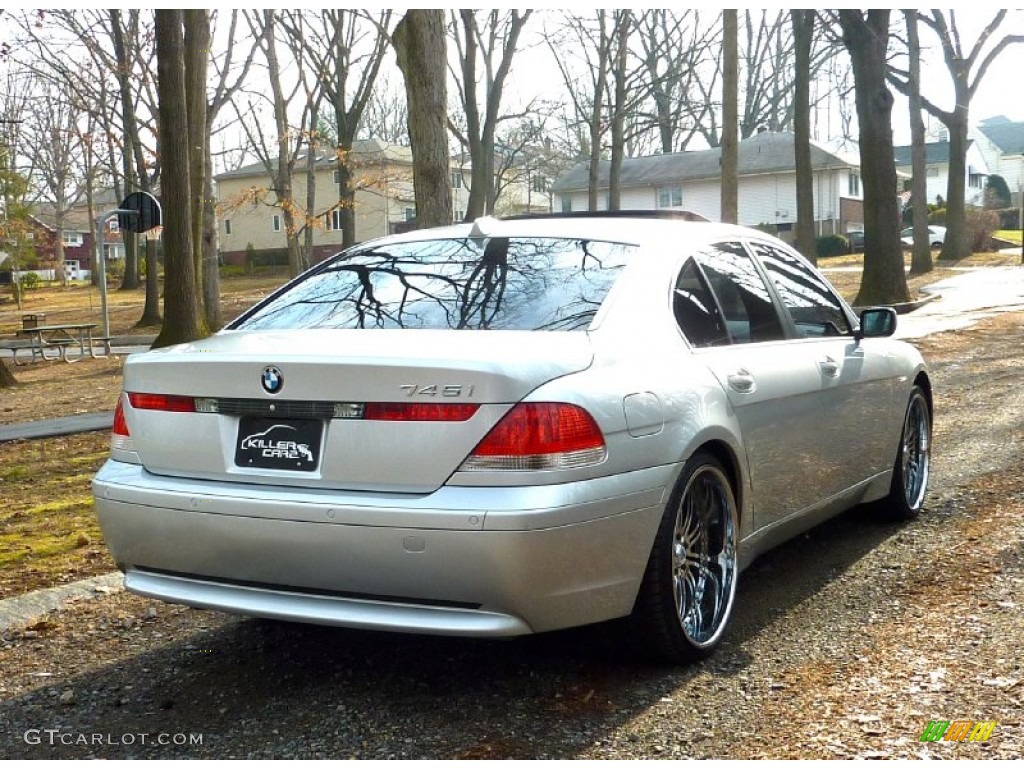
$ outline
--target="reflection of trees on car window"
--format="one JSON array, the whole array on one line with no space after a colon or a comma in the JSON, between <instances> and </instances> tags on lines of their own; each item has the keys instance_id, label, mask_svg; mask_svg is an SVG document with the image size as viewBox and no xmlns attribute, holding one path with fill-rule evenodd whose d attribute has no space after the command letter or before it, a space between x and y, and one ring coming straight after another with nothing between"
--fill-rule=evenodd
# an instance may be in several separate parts
<instances>
[{"instance_id":1,"label":"reflection of trees on car window","mask_svg":"<svg viewBox=\"0 0 1024 768\"><path fill-rule=\"evenodd\" d=\"M615 244L556 238L493 238L425 241L390 245L385 249L369 249L340 255L279 295L257 307L231 327L249 329L325 327L330 328L412 328L577 330L588 327L631 248Z\"/></svg>"},{"instance_id":2,"label":"reflection of trees on car window","mask_svg":"<svg viewBox=\"0 0 1024 768\"><path fill-rule=\"evenodd\" d=\"M781 249L762 243L753 243L752 248L757 254L773 282L782 300L802 335L838 335L850 332L849 323L840 301L828 284L795 256Z\"/></svg>"}]
</instances>

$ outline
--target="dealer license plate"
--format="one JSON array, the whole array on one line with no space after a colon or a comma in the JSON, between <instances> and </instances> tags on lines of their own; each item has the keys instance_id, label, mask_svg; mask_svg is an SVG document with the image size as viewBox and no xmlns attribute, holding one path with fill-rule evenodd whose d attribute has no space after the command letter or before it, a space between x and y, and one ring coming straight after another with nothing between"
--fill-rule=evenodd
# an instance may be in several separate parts
<instances>
[{"instance_id":1,"label":"dealer license plate","mask_svg":"<svg viewBox=\"0 0 1024 768\"><path fill-rule=\"evenodd\" d=\"M240 418L235 459L236 466L299 471L314 471L319 463L323 423L317 420L281 419L250 416Z\"/></svg>"}]
</instances>

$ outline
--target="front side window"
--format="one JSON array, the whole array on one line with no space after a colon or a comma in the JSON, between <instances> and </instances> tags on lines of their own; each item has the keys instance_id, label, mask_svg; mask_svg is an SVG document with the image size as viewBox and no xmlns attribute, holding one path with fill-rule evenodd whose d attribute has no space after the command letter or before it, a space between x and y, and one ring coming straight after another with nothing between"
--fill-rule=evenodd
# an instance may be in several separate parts
<instances>
[{"instance_id":1,"label":"front side window","mask_svg":"<svg viewBox=\"0 0 1024 768\"><path fill-rule=\"evenodd\" d=\"M620 244L563 238L494 238L483 240L466 238L410 242L346 251L311 271L283 291L253 308L229 327L244 330L270 330L294 328L366 328L536 330L569 331L587 329L634 248Z\"/></svg>"},{"instance_id":2,"label":"front side window","mask_svg":"<svg viewBox=\"0 0 1024 768\"><path fill-rule=\"evenodd\" d=\"M775 246L764 243L752 243L752 248L766 270L801 337L835 336L852 333L849 321L839 298L823 278L819 277L813 270L794 254Z\"/></svg>"}]
</instances>

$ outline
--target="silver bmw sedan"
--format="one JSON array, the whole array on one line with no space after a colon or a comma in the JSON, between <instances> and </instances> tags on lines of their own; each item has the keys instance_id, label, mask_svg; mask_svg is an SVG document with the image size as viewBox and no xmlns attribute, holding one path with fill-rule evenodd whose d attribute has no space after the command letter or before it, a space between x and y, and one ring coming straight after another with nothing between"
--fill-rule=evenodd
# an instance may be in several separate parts
<instances>
[{"instance_id":1,"label":"silver bmw sedan","mask_svg":"<svg viewBox=\"0 0 1024 768\"><path fill-rule=\"evenodd\" d=\"M175 603L265 617L357 628L465 636L515 636L627 617L637 638L666 660L686 661L705 657L719 644L729 623L739 574L759 553L843 510L871 501L901 519L920 513L928 484L932 405L931 384L921 356L911 345L892 339L897 317L888 307L853 312L818 271L782 242L752 229L633 213L496 219L378 239L344 251L307 271L208 339L129 357L112 435L111 456L92 483L100 524L129 591Z\"/></svg>"}]
</instances>

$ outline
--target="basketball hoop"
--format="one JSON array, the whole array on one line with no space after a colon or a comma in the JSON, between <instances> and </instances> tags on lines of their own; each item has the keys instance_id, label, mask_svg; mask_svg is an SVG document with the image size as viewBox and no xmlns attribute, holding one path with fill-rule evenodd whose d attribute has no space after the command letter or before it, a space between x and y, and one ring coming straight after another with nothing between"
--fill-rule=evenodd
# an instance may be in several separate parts
<instances>
[{"instance_id":1,"label":"basketball hoop","mask_svg":"<svg viewBox=\"0 0 1024 768\"><path fill-rule=\"evenodd\" d=\"M142 233L146 241L155 241L159 240L162 232L163 226L156 226Z\"/></svg>"}]
</instances>

